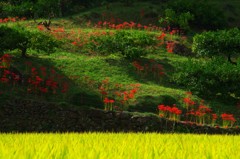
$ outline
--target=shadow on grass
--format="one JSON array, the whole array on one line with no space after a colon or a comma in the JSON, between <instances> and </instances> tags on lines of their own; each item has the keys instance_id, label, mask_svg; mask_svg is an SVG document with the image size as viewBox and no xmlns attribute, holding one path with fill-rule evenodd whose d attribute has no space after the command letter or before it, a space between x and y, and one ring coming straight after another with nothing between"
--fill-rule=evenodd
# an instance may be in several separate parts
<instances>
[{"instance_id":1,"label":"shadow on grass","mask_svg":"<svg viewBox=\"0 0 240 159\"><path fill-rule=\"evenodd\" d=\"M67 103L78 106L87 106L92 107L103 108L103 103L101 99L100 94L95 90L90 88L84 81L76 83L71 77L66 76L61 70L61 66L56 66L50 59L40 58L32 56L27 58L21 58L17 56L13 57L13 61L11 69L16 73L20 74L21 81L26 81L24 82L20 82L14 85L10 83L6 85L2 85L6 91L0 93L4 94L0 96L1 101L0 104L4 104L6 100L11 100L16 97L24 99L32 99L40 101L44 101L60 103ZM56 80L63 82L68 84L68 90L65 94L58 90L55 94L49 88L46 94L41 93L35 94L28 92L28 79L31 75L32 68L36 68L37 72L40 77L42 76L40 68L44 66L47 70L47 75L45 78L45 80L50 77L52 73L50 70L55 70L56 74ZM31 63L31 65L27 67L26 63ZM58 83L58 87L60 87ZM0 87L1 89L1 84Z\"/></svg>"}]
</instances>

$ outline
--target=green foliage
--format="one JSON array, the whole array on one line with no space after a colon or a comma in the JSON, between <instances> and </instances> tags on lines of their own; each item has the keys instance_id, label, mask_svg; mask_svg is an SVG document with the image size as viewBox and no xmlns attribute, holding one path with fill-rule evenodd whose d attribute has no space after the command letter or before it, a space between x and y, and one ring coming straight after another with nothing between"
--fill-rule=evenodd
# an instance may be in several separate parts
<instances>
[{"instance_id":1,"label":"green foliage","mask_svg":"<svg viewBox=\"0 0 240 159\"><path fill-rule=\"evenodd\" d=\"M140 58L138 57L144 56L151 50L150 48L154 46L157 42L156 38L154 38L154 34L150 34L145 32L139 31L124 31L120 30L122 31L116 31L113 35L109 33L103 36L93 36L89 39L95 43L90 43L89 46L91 49L103 55L105 55L113 53L119 53L123 55L125 57L129 59Z\"/></svg>"},{"instance_id":2,"label":"green foliage","mask_svg":"<svg viewBox=\"0 0 240 159\"><path fill-rule=\"evenodd\" d=\"M39 32L31 32L19 26L10 27L3 25L1 26L0 27L0 49L2 53L5 51L18 49L22 51L22 56L25 57L26 55L27 49L31 48L32 49L45 52L50 53L54 52L57 46L58 47L59 46L59 42L55 39L49 35Z\"/></svg>"},{"instance_id":3,"label":"green foliage","mask_svg":"<svg viewBox=\"0 0 240 159\"><path fill-rule=\"evenodd\" d=\"M205 33L195 35L193 39L193 43L192 48L193 52L197 53L197 55L202 56L206 56L210 57L215 56L224 55L228 57L232 56L230 55L235 55L240 53L239 51L240 49L240 30L236 28L233 28L235 29L216 31L217 32L203 32Z\"/></svg>"},{"instance_id":4,"label":"green foliage","mask_svg":"<svg viewBox=\"0 0 240 159\"><path fill-rule=\"evenodd\" d=\"M34 4L32 2L28 1L22 1L24 2L14 3L5 3L3 1L0 5L1 5L3 14L1 16L0 14L0 18L3 17L7 17L9 16L14 17L18 16L19 17L29 17L31 16L33 12L33 8Z\"/></svg>"},{"instance_id":5,"label":"green foliage","mask_svg":"<svg viewBox=\"0 0 240 159\"><path fill-rule=\"evenodd\" d=\"M190 29L189 25L189 21L193 20L194 18L194 17L190 12L180 13L182 14L177 14L174 10L170 9L166 9L165 12L165 17L160 19L159 21L162 26L163 24L163 27L165 27L169 26L173 28L175 27L180 28L185 30L189 30Z\"/></svg>"},{"instance_id":6,"label":"green foliage","mask_svg":"<svg viewBox=\"0 0 240 159\"><path fill-rule=\"evenodd\" d=\"M50 54L48 53L52 53L56 51L56 48L60 46L60 41L59 41L46 33L38 32L40 31L34 31L36 32L31 32L30 46L29 46L30 48L39 52L43 51L44 52Z\"/></svg>"},{"instance_id":7,"label":"green foliage","mask_svg":"<svg viewBox=\"0 0 240 159\"><path fill-rule=\"evenodd\" d=\"M220 29L226 26L227 21L224 15L220 9L206 2L208 1L204 0L196 1L190 0L173 0L175 1L170 1L167 3L166 8L171 9L175 11L177 15L181 15L183 13L191 12L189 13L194 16L194 21L191 23L194 25L198 27L198 28L211 29Z\"/></svg>"},{"instance_id":8,"label":"green foliage","mask_svg":"<svg viewBox=\"0 0 240 159\"><path fill-rule=\"evenodd\" d=\"M187 62L180 64L178 64L176 72L172 75L172 81L179 85L184 87L194 92L194 94L199 94L204 96L208 98L216 97L216 95L221 95L221 98L228 98L229 96L234 94L236 97L240 97L240 86L236 83L240 83L239 75L240 77L240 65L233 65L227 62L222 58L215 58L207 62L198 61L194 60L190 60Z\"/></svg>"},{"instance_id":9,"label":"green foliage","mask_svg":"<svg viewBox=\"0 0 240 159\"><path fill-rule=\"evenodd\" d=\"M9 50L20 49L23 53L27 48L29 42L29 40L28 33L30 32L24 31L23 32L23 28L19 27L13 27L11 28L4 25L3 25L1 26L0 27L0 48L1 52L3 52Z\"/></svg>"}]
</instances>

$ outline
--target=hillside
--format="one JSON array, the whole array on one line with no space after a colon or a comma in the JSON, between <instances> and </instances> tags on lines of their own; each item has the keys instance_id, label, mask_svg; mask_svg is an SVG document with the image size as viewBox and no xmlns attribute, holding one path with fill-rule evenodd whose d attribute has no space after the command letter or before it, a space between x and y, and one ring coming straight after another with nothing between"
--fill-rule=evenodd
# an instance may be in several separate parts
<instances>
[{"instance_id":1,"label":"hillside","mask_svg":"<svg viewBox=\"0 0 240 159\"><path fill-rule=\"evenodd\" d=\"M173 106L175 105L182 110L182 118L186 118L185 114L189 111L184 99L195 101L191 108L195 109L200 105L204 105L219 116L217 125L221 125L220 115L224 113L233 114L236 120L235 125L240 125L240 119L239 98L236 94L227 92L227 95L221 92L213 94L208 90L206 94L177 83L175 80L178 76L179 69L190 61L196 61L202 63L207 63L210 59L197 57L191 50L193 36L204 28L194 26L193 29L182 34L172 30L164 30L159 27L158 18L164 13L163 8L165 4L158 4L147 2L137 2L132 6L125 6L120 3L111 3L106 7L105 5L81 11L80 13L61 18L56 18L51 20L50 31L42 25L37 25L47 19L38 19L35 21L31 19L12 21L5 23L1 23L0 26L6 26L14 28L21 27L29 31L29 35L34 34L38 38L33 38L29 41L39 44L27 50L27 58L22 58L20 49L10 49L4 53L8 53L10 57L9 65L1 70L2 81L0 84L0 104L4 105L9 101L22 99L23 100L32 100L44 102L50 102L62 105L72 105L75 107L86 107L109 110L149 113L159 114L158 105ZM211 1L213 6L218 6L224 13L227 18L228 28L235 26L240 26L239 14L240 2L236 1ZM57 41L58 45L54 53L48 52L54 43L43 35L49 36ZM4 69L12 71L6 75ZM180 47L173 47L173 43ZM2 60L0 64L7 64ZM16 75L20 80L15 80ZM46 46L47 50L43 50Z\"/></svg>"}]
</instances>

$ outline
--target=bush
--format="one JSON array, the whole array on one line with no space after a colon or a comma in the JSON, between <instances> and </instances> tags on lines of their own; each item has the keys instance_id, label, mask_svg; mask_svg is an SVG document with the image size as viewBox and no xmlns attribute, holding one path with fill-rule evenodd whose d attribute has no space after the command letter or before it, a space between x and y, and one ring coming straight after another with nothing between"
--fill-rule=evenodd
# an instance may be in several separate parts
<instances>
[{"instance_id":1,"label":"bush","mask_svg":"<svg viewBox=\"0 0 240 159\"><path fill-rule=\"evenodd\" d=\"M103 36L92 36L89 40L94 42L89 43L89 45L90 49L103 55L107 55L113 53L119 53L123 55L125 57L129 59L140 58L138 57L144 56L151 50L150 48L157 44L157 41L153 34L151 34L141 31L126 31L120 30L122 31L116 31L113 35L109 33Z\"/></svg>"},{"instance_id":2,"label":"bush","mask_svg":"<svg viewBox=\"0 0 240 159\"><path fill-rule=\"evenodd\" d=\"M240 30L236 28L233 28L235 29L216 31L217 32L205 32L201 34L194 35L192 49L198 56L205 56L210 57L224 55L222 56L228 57L229 62L233 62L231 60L231 56L236 55L240 53Z\"/></svg>"},{"instance_id":3,"label":"bush","mask_svg":"<svg viewBox=\"0 0 240 159\"><path fill-rule=\"evenodd\" d=\"M188 31L190 29L189 25L189 21L193 20L194 18L194 17L190 12L186 12L178 14L173 10L171 9L166 9L165 12L165 17L160 19L159 21L161 25L166 28L166 27L170 26L172 28L180 28L186 31Z\"/></svg>"},{"instance_id":4,"label":"bush","mask_svg":"<svg viewBox=\"0 0 240 159\"><path fill-rule=\"evenodd\" d=\"M221 95L222 98L227 98L234 94L236 97L240 97L240 85L237 84L240 82L240 63L237 65L233 65L227 62L222 58L215 58L207 62L198 61L194 60L190 60L187 62L180 64L178 64L176 72L173 75L171 80L175 83L186 88L190 90L195 94L199 94L208 98L212 98L217 96L215 95Z\"/></svg>"},{"instance_id":5,"label":"bush","mask_svg":"<svg viewBox=\"0 0 240 159\"><path fill-rule=\"evenodd\" d=\"M55 52L58 47L60 46L61 42L46 33L41 32L37 31L33 32L31 32L31 36L30 43L29 47L34 50L39 51L37 52L41 52L41 51L49 54Z\"/></svg>"},{"instance_id":6,"label":"bush","mask_svg":"<svg viewBox=\"0 0 240 159\"><path fill-rule=\"evenodd\" d=\"M15 27L11 28L4 25L3 25L1 26L0 27L0 49L2 53L5 51L9 50L20 49L22 52L22 56L26 56L25 55L27 48L27 46L29 42L29 36L28 38L29 32L25 31L23 31L24 29L19 27Z\"/></svg>"},{"instance_id":7,"label":"bush","mask_svg":"<svg viewBox=\"0 0 240 159\"><path fill-rule=\"evenodd\" d=\"M39 51L41 50L41 51L49 53L54 52L57 46L58 47L59 46L59 42L55 39L53 38L49 35L39 32L31 32L19 26L10 27L3 25L1 26L0 27L0 50L2 54L5 51L18 49L21 50L22 56L22 57L26 57L26 53L29 48Z\"/></svg>"}]
</instances>

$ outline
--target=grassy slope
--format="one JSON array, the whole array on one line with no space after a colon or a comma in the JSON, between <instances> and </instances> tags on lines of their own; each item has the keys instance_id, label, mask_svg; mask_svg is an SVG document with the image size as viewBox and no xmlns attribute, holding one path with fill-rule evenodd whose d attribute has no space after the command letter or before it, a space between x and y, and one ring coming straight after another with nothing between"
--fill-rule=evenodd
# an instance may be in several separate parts
<instances>
[{"instance_id":1,"label":"grassy slope","mask_svg":"<svg viewBox=\"0 0 240 159\"><path fill-rule=\"evenodd\" d=\"M69 102L76 105L80 105L84 104L96 107L102 107L99 94L97 91L97 83L90 87L83 79L87 76L98 83L106 77L110 77L110 81L116 83L130 84L131 83L139 83L142 85L140 91L137 95L137 102L133 103L133 105L146 104L146 106L152 108L145 108L142 110L148 110L156 113L157 104L160 104L169 99L170 103L175 101L178 102L185 96L184 92L189 90L178 88L177 87L168 82L167 76L162 82L159 83L154 80L137 75L133 67L130 62L117 56L111 55L106 57L92 56L88 56L66 52L58 52L51 55L39 55L37 59L33 56L30 60L34 63L40 66L42 65L57 68L61 67L58 71L66 76L73 87L71 89L70 93L64 98L59 98L53 99L60 102L63 101ZM161 63L167 71L167 75L170 75L174 68L174 62L183 62L187 60L187 58L181 56L164 53L160 53L157 55L148 55L146 59L154 59ZM91 10L72 17L61 19L53 20L53 25L58 25L63 26L67 29L75 28L80 24L75 22L79 15L96 13L101 14L105 8L103 7L97 9ZM231 112L236 114L238 113L234 105L228 105L211 100L206 102L217 112ZM151 9L145 12L153 10L160 10L160 8L152 9L158 6L149 5L146 3L140 3L131 8L132 7L126 8L125 12L129 11L129 15L134 15L143 7ZM112 4L110 11L117 12L114 14L122 15L121 11L123 10L121 5L117 4ZM21 68L25 60L16 57L15 61L15 65ZM23 23L31 28L35 23L27 21ZM79 76L80 78L72 80L70 76ZM130 21L134 17L129 16L125 19ZM79 102L82 97L85 102ZM199 100L199 97L195 96L193 97ZM150 101L154 99L154 102ZM92 31L87 29L85 30Z\"/></svg>"}]
</instances>

